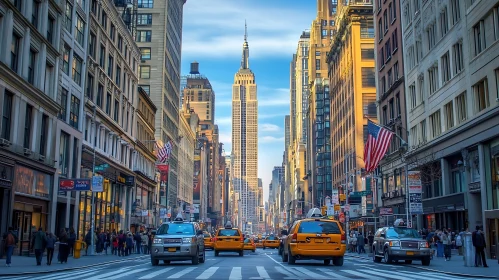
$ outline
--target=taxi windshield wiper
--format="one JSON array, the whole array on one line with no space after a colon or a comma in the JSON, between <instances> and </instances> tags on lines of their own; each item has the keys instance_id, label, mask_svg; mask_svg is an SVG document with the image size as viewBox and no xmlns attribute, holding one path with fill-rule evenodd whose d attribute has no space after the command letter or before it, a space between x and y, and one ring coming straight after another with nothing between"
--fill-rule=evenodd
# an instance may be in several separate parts
<instances>
[{"instance_id":1,"label":"taxi windshield wiper","mask_svg":"<svg viewBox=\"0 0 499 280\"><path fill-rule=\"evenodd\" d=\"M183 232L181 230L180 232L176 232L176 234L182 234Z\"/></svg>"}]
</instances>

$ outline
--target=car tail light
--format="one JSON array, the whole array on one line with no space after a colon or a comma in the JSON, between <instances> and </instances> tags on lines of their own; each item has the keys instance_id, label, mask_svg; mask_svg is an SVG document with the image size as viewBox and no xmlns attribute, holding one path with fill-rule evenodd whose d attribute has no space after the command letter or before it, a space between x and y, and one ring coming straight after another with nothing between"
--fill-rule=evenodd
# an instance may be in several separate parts
<instances>
[{"instance_id":1,"label":"car tail light","mask_svg":"<svg viewBox=\"0 0 499 280\"><path fill-rule=\"evenodd\" d=\"M214 238L210 238L210 241L213 242L214 242Z\"/></svg>"},{"instance_id":2,"label":"car tail light","mask_svg":"<svg viewBox=\"0 0 499 280\"><path fill-rule=\"evenodd\" d=\"M297 235L295 232L292 236L291 242L297 242Z\"/></svg>"},{"instance_id":3,"label":"car tail light","mask_svg":"<svg viewBox=\"0 0 499 280\"><path fill-rule=\"evenodd\" d=\"M346 244L346 236L347 235L343 234L341 236L341 242L342 244Z\"/></svg>"},{"instance_id":4,"label":"car tail light","mask_svg":"<svg viewBox=\"0 0 499 280\"><path fill-rule=\"evenodd\" d=\"M242 242L244 242L244 239L241 235L240 240Z\"/></svg>"},{"instance_id":5,"label":"car tail light","mask_svg":"<svg viewBox=\"0 0 499 280\"><path fill-rule=\"evenodd\" d=\"M217 238L215 237L213 238L212 239L213 242L217 241Z\"/></svg>"}]
</instances>

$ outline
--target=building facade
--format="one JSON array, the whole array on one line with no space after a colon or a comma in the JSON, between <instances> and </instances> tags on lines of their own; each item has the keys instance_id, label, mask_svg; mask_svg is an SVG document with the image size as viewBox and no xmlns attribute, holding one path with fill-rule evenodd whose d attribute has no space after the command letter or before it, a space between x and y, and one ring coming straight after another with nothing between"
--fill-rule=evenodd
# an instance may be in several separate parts
<instances>
[{"instance_id":1,"label":"building facade","mask_svg":"<svg viewBox=\"0 0 499 280\"><path fill-rule=\"evenodd\" d=\"M141 87L150 94L153 103L158 105L155 122L156 127L155 138L165 143L173 141L173 149L168 161L167 206L176 209L181 203L177 200L178 176L178 146L180 87L181 47L182 38L183 6L187 0L173 1L147 0L138 0L137 28L135 40L140 49L141 54L139 75Z\"/></svg>"},{"instance_id":2,"label":"building facade","mask_svg":"<svg viewBox=\"0 0 499 280\"><path fill-rule=\"evenodd\" d=\"M60 93L58 89L58 78L61 66L59 47L61 41L60 34L62 1L39 2L33 1L0 1L0 107L2 118L0 125L0 205L0 231L5 233L10 225L17 231L21 246L16 250L14 254L26 254L30 251L32 232L39 227L53 231L56 229L56 215L53 209L58 199L58 184L55 179L59 170L60 161L55 157L60 153L56 148L57 135L61 135L57 118L61 110L59 105ZM64 154L69 157L69 152Z\"/></svg>"},{"instance_id":3,"label":"building facade","mask_svg":"<svg viewBox=\"0 0 499 280\"><path fill-rule=\"evenodd\" d=\"M374 9L376 26L375 31L376 57L377 61L376 66L377 96L375 101L370 99L365 112L369 116L378 115L379 124L394 132L397 136L392 137L392 141L385 156L379 165L378 174L381 174L381 185L379 191L383 207L391 208L394 214L406 214L405 166L402 157L401 148L407 148L401 144L401 137L407 144L408 138L407 119L404 77L404 68L402 46L402 31L399 1L393 1L376 2ZM374 53L365 51L362 55L374 58ZM378 103L378 110L375 108Z\"/></svg>"},{"instance_id":4,"label":"building facade","mask_svg":"<svg viewBox=\"0 0 499 280\"><path fill-rule=\"evenodd\" d=\"M112 1L90 1L90 22L88 33L88 47L86 81L86 94L83 118L83 142L81 166L81 177L91 178L94 174L104 176L103 192L94 193L90 192L80 192L78 235L83 236L91 229L92 211L92 197L95 197L95 228L103 230L118 230L130 228L134 198L133 190L135 186L136 179L133 170L135 159L134 155L137 138L136 134L138 95L138 63L140 59L140 51L135 43L131 34L131 26L126 24L122 19L123 11L118 9Z\"/></svg>"},{"instance_id":5,"label":"building facade","mask_svg":"<svg viewBox=\"0 0 499 280\"><path fill-rule=\"evenodd\" d=\"M241 194L241 204L239 210L242 217L242 230L254 232L256 227L249 228L248 224L250 221L252 226L257 225L257 215L258 167L258 112L257 87L254 74L249 67L249 47L245 32L241 65L234 78L234 83L232 89L232 153L234 157L233 178L234 189Z\"/></svg>"},{"instance_id":6,"label":"building facade","mask_svg":"<svg viewBox=\"0 0 499 280\"><path fill-rule=\"evenodd\" d=\"M182 107L180 112L179 125L180 125L179 136L181 139L179 142L179 159L178 180L179 184L177 193L182 205L183 205L185 210L189 209L189 214L192 204L193 206L193 186L194 164L194 151L197 137L198 121L199 121L195 112L190 109L189 105Z\"/></svg>"},{"instance_id":7,"label":"building facade","mask_svg":"<svg viewBox=\"0 0 499 280\"><path fill-rule=\"evenodd\" d=\"M497 30L499 1L450 1L401 1L405 67L409 136L409 150L406 154L408 169L420 171L423 190L423 214L418 216L418 226L432 229L445 228L457 229L466 228L472 230L477 226L483 226L487 243L487 256L497 255L498 233L499 226L498 165L498 140L499 114L498 97L499 63L497 59L499 34Z\"/></svg>"},{"instance_id":8,"label":"building facade","mask_svg":"<svg viewBox=\"0 0 499 280\"><path fill-rule=\"evenodd\" d=\"M375 75L375 59L362 57L363 52L373 52L374 47L373 10L372 2L358 1L352 1L346 4L338 2L336 24L337 31L333 39L327 60L329 72L329 87L331 102L331 130L332 174L333 185L346 195L351 191L370 190L369 180L362 180L360 174L364 166L363 157L365 139L367 139L367 125L368 117L363 109L376 100ZM363 215L368 211L372 211L372 195L368 197L358 197L350 196L349 205L362 204ZM375 121L375 117L370 119ZM369 202L365 201L370 198Z\"/></svg>"}]
</instances>

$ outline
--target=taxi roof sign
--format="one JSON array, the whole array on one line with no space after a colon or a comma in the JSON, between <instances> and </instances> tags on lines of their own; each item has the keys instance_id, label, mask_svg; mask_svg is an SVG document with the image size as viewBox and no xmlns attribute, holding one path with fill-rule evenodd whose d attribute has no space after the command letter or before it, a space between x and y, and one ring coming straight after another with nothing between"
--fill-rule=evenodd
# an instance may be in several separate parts
<instances>
[{"instance_id":1,"label":"taxi roof sign","mask_svg":"<svg viewBox=\"0 0 499 280\"><path fill-rule=\"evenodd\" d=\"M225 225L225 229L232 229L232 224L229 220Z\"/></svg>"},{"instance_id":2,"label":"taxi roof sign","mask_svg":"<svg viewBox=\"0 0 499 280\"><path fill-rule=\"evenodd\" d=\"M316 218L323 217L321 209L317 208L312 208L314 209L310 209L309 212L308 212L306 217L309 218Z\"/></svg>"},{"instance_id":3,"label":"taxi roof sign","mask_svg":"<svg viewBox=\"0 0 499 280\"><path fill-rule=\"evenodd\" d=\"M403 219L396 219L394 223L394 226L397 227L402 227L406 226L406 224Z\"/></svg>"},{"instance_id":4,"label":"taxi roof sign","mask_svg":"<svg viewBox=\"0 0 499 280\"><path fill-rule=\"evenodd\" d=\"M174 220L176 222L182 222L184 221L182 213L179 212Z\"/></svg>"}]
</instances>

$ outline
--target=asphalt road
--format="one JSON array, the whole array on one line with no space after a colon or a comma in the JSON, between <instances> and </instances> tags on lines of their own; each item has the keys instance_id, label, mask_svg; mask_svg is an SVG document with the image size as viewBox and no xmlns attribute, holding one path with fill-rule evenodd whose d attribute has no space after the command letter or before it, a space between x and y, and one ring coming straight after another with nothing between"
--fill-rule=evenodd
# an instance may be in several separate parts
<instances>
[{"instance_id":1,"label":"asphalt road","mask_svg":"<svg viewBox=\"0 0 499 280\"><path fill-rule=\"evenodd\" d=\"M216 280L227 279L231 280L254 279L274 280L281 279L294 279L298 280L319 279L390 279L403 280L422 279L426 280L471 279L479 278L464 278L426 271L400 264L390 265L373 263L372 261L349 257L345 257L344 266L336 267L332 265L325 266L322 261L298 261L294 266L283 262L275 249L258 250L254 253L246 251L244 256L240 258L237 254L229 253L222 253L216 258L213 251L206 251L206 263L193 266L190 262L174 262L153 267L150 263L150 259L146 256L142 259L122 263L98 266L84 269L50 274L0 278L12 280L53 280L64 279L79 280L118 279L122 280L149 279L212 279Z\"/></svg>"}]
</instances>

